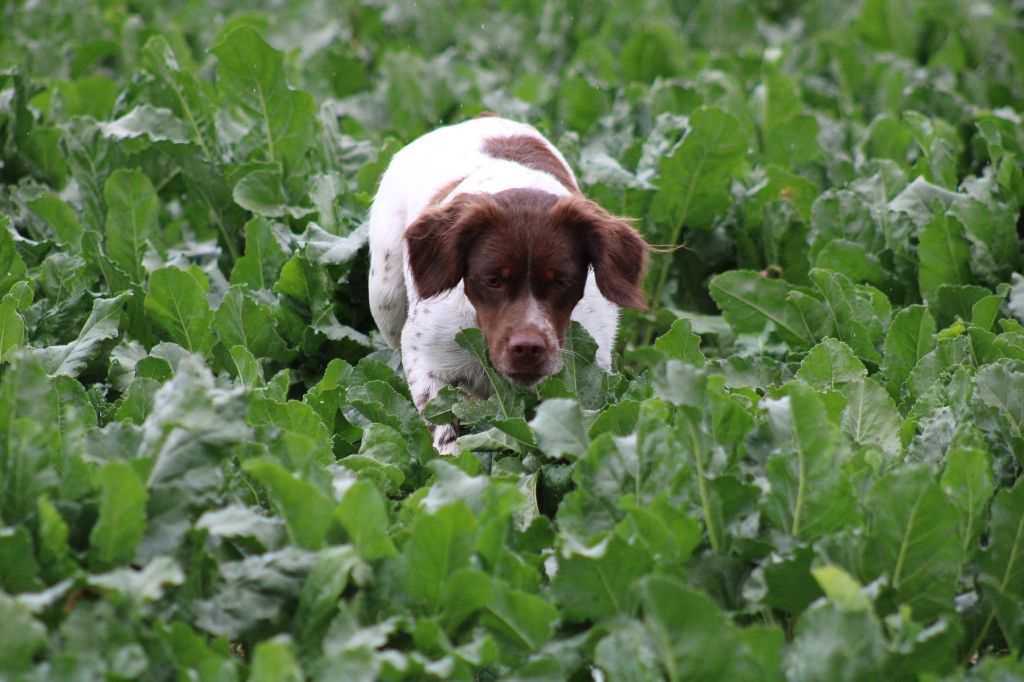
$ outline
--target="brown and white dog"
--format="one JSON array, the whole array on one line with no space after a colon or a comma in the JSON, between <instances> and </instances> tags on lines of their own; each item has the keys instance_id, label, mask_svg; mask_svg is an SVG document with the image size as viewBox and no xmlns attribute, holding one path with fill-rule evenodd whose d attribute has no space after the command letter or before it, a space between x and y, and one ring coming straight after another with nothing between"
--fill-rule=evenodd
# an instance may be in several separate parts
<instances>
[{"instance_id":1,"label":"brown and white dog","mask_svg":"<svg viewBox=\"0 0 1024 682\"><path fill-rule=\"evenodd\" d=\"M571 319L579 321L598 342L597 363L608 369L618 326L618 306L645 307L640 281L649 246L625 220L614 216L580 194L573 172L560 152L531 126L495 117L483 117L428 133L397 153L383 176L368 219L371 261L369 292L371 312L389 346L399 348L414 402L421 411L446 383L457 385L482 398L491 390L476 357L456 344L454 337L462 328L480 326L486 341L489 358L496 369L518 386L531 386L561 369L564 336ZM457 452L455 424L434 428L434 445L443 455Z\"/></svg>"}]
</instances>

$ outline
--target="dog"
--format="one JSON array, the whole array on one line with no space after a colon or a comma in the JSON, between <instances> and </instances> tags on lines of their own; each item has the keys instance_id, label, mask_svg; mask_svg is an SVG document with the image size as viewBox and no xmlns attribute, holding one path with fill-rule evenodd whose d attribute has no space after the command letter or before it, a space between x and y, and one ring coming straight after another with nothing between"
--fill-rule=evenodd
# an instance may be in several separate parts
<instances>
[{"instance_id":1,"label":"dog","mask_svg":"<svg viewBox=\"0 0 1024 682\"><path fill-rule=\"evenodd\" d=\"M627 220L613 215L582 195L573 172L563 155L532 126L490 115L435 130L419 138L395 154L381 180L369 213L370 272L369 299L371 313L387 345L399 350L414 404L421 411L446 383L458 386L478 397L486 397L491 389L479 361L454 341L462 328L478 326L482 331L490 361L498 372L520 387L530 387L561 369L564 337L571 319L580 322L597 343L597 363L610 370L620 307L645 308L641 280L649 247ZM457 454L458 424L431 425L435 448L442 454Z\"/></svg>"}]
</instances>

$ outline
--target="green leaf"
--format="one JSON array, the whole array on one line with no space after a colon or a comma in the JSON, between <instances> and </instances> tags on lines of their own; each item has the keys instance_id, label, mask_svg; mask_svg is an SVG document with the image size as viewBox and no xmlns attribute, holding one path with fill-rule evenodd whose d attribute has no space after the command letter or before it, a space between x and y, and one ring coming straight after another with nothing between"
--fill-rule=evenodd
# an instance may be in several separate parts
<instances>
[{"instance_id":1,"label":"green leaf","mask_svg":"<svg viewBox=\"0 0 1024 682\"><path fill-rule=\"evenodd\" d=\"M8 361L14 350L22 346L25 340L25 322L18 310L18 303L14 296L6 295L0 302L0 363Z\"/></svg>"},{"instance_id":2,"label":"green leaf","mask_svg":"<svg viewBox=\"0 0 1024 682\"><path fill-rule=\"evenodd\" d=\"M70 245L76 249L80 249L83 229L77 215L71 207L54 194L45 192L26 203L30 211L53 229L58 241ZM0 291L4 290L2 284L0 284ZM0 271L5 269L1 264ZM4 247L0 246L0 253ZM4 240L1 235L0 240Z\"/></svg>"},{"instance_id":3,"label":"green leaf","mask_svg":"<svg viewBox=\"0 0 1024 682\"><path fill-rule=\"evenodd\" d=\"M596 363L597 344L586 330L580 323L572 321L565 335L562 348L563 368L558 376L584 409L596 409L604 406L608 400L606 385L609 375ZM540 386L542 396L545 385Z\"/></svg>"},{"instance_id":4,"label":"green leaf","mask_svg":"<svg viewBox=\"0 0 1024 682\"><path fill-rule=\"evenodd\" d=\"M729 191L731 177L736 171L747 149L747 141L739 121L732 115L718 108L709 107L696 110L690 115L689 128L678 146L660 160L658 168L658 191L655 195L651 208L654 219L668 223L672 230L669 243L676 244L681 227L710 229L714 217L727 209L732 200Z\"/></svg>"},{"instance_id":5,"label":"green leaf","mask_svg":"<svg viewBox=\"0 0 1024 682\"><path fill-rule=\"evenodd\" d=\"M176 363L174 376L163 384L154 397L153 406L142 427L143 438L140 445L125 439L132 455L154 458L147 482L150 497L148 529L139 551L145 557L174 552L190 527L190 519L209 506L209 501L224 484L227 454L250 435L250 431L244 421L246 407L241 390L217 384L212 374L197 357L185 353Z\"/></svg>"},{"instance_id":6,"label":"green leaf","mask_svg":"<svg viewBox=\"0 0 1024 682\"><path fill-rule=\"evenodd\" d=\"M125 462L111 461L104 466L99 475L101 487L99 506L99 517L89 536L90 560L95 567L102 569L127 563L134 557L135 551L146 530L146 504L148 496L144 485L131 465Z\"/></svg>"},{"instance_id":7,"label":"green leaf","mask_svg":"<svg viewBox=\"0 0 1024 682\"><path fill-rule=\"evenodd\" d=\"M552 589L559 602L563 618L571 622L594 621L617 614L632 614L635 604L635 597L631 591L631 586L636 579L646 574L651 568L651 559L643 549L627 543L613 534L594 549L589 549L582 553L564 549L558 561L558 570L552 583Z\"/></svg>"},{"instance_id":8,"label":"green leaf","mask_svg":"<svg viewBox=\"0 0 1024 682\"><path fill-rule=\"evenodd\" d=\"M943 211L937 211L933 219L922 228L919 238L919 287L923 298L931 306L935 300L937 290L940 284L972 284L972 279L969 267L970 255L969 242L964 238L962 226L955 218L948 217Z\"/></svg>"},{"instance_id":9,"label":"green leaf","mask_svg":"<svg viewBox=\"0 0 1024 682\"><path fill-rule=\"evenodd\" d=\"M817 390L832 389L863 378L868 374L863 364L846 344L833 338L827 338L812 348L801 362L795 376Z\"/></svg>"},{"instance_id":10,"label":"green leaf","mask_svg":"<svg viewBox=\"0 0 1024 682\"><path fill-rule=\"evenodd\" d=\"M276 331L273 310L250 295L242 285L235 285L230 287L213 315L213 328L220 342L227 348L242 347L257 357L282 358L286 349L283 341Z\"/></svg>"},{"instance_id":11,"label":"green leaf","mask_svg":"<svg viewBox=\"0 0 1024 682\"><path fill-rule=\"evenodd\" d=\"M963 560L960 514L934 481L931 469L921 466L908 466L889 473L873 484L865 500L864 507L868 530L862 561L864 576L869 580L886 574L899 602L910 605L916 618L926 622L943 612L952 611L957 577Z\"/></svg>"},{"instance_id":12,"label":"green leaf","mask_svg":"<svg viewBox=\"0 0 1024 682\"><path fill-rule=\"evenodd\" d=\"M238 561L223 561L218 566L220 580L213 596L196 604L195 624L210 633L236 640L242 636L281 632L294 617L296 603L316 557L313 553L292 546L278 551L254 555Z\"/></svg>"},{"instance_id":13,"label":"green leaf","mask_svg":"<svg viewBox=\"0 0 1024 682\"><path fill-rule=\"evenodd\" d=\"M42 365L29 359L20 361L5 369L0 379L0 433L5 434L0 439L0 515L6 524L19 524L35 512L37 495L56 485L57 477L52 464L59 460L60 444L60 432L53 426L61 422L58 399Z\"/></svg>"},{"instance_id":14,"label":"green leaf","mask_svg":"<svg viewBox=\"0 0 1024 682\"><path fill-rule=\"evenodd\" d=\"M783 448L770 456L764 466L771 489L761 502L766 515L778 527L794 537L811 540L818 538L856 520L856 512L852 488L842 469L843 454L836 429L825 410L825 405L817 393L797 383L789 384L786 397L776 401L764 401L771 429L778 444Z\"/></svg>"},{"instance_id":15,"label":"green leaf","mask_svg":"<svg viewBox=\"0 0 1024 682\"><path fill-rule=\"evenodd\" d=\"M664 679L664 674L660 667L654 639L642 622L630 619L621 622L598 642L594 656L595 664L612 679L639 682Z\"/></svg>"},{"instance_id":16,"label":"green leaf","mask_svg":"<svg viewBox=\"0 0 1024 682\"><path fill-rule=\"evenodd\" d=\"M47 637L47 629L43 624L33 618L29 610L9 595L0 593L0 668L12 672L27 672L31 669L34 658L46 645Z\"/></svg>"},{"instance_id":17,"label":"green leaf","mask_svg":"<svg viewBox=\"0 0 1024 682\"><path fill-rule=\"evenodd\" d=\"M279 167L255 169L240 179L233 188L232 197L239 206L261 217L285 217L300 218L311 213L312 209L291 205Z\"/></svg>"},{"instance_id":18,"label":"green leaf","mask_svg":"<svg viewBox=\"0 0 1024 682\"><path fill-rule=\"evenodd\" d=\"M1001 490L993 500L989 532L990 538L988 548L981 562L981 577L983 581L983 592L986 597L995 601L995 613L1000 627L1011 646L1019 649L1024 643L1024 632L1019 621L1019 608L1024 588L1024 479L1017 481L1012 488Z\"/></svg>"},{"instance_id":19,"label":"green leaf","mask_svg":"<svg viewBox=\"0 0 1024 682\"><path fill-rule=\"evenodd\" d=\"M39 568L35 560L32 541L27 528L22 526L15 528L8 527L0 529L0 588L9 593L30 592L37 591L45 587L39 578Z\"/></svg>"},{"instance_id":20,"label":"green leaf","mask_svg":"<svg viewBox=\"0 0 1024 682\"><path fill-rule=\"evenodd\" d=\"M311 651L316 650L333 617L337 613L342 594L349 585L351 574L358 568L365 568L360 562L359 557L349 544L325 549L318 553L301 590L298 607L294 617L294 633L299 638L300 647Z\"/></svg>"},{"instance_id":21,"label":"green leaf","mask_svg":"<svg viewBox=\"0 0 1024 682\"><path fill-rule=\"evenodd\" d=\"M816 288L820 291L833 324L836 337L847 344L860 358L878 363L882 360L877 348L882 344L884 327L888 324L890 313L890 303L882 293L870 286L854 284L852 280L842 273L815 269L809 275Z\"/></svg>"},{"instance_id":22,"label":"green leaf","mask_svg":"<svg viewBox=\"0 0 1024 682\"><path fill-rule=\"evenodd\" d=\"M214 343L213 323L215 316L211 313L207 297L209 283L205 274L197 266L191 266L187 271L172 267L159 268L150 275L149 290L145 298L145 309L157 325L173 340L192 352L206 354Z\"/></svg>"},{"instance_id":23,"label":"green leaf","mask_svg":"<svg viewBox=\"0 0 1024 682\"><path fill-rule=\"evenodd\" d=\"M214 639L197 633L185 623L178 620L166 628L159 626L156 629L162 640L170 649L170 656L180 672L196 676L202 680L208 679L219 680L221 675L228 680L236 680L238 676L237 668L238 663L234 654L230 652L228 642L222 638Z\"/></svg>"},{"instance_id":24,"label":"green leaf","mask_svg":"<svg viewBox=\"0 0 1024 682\"><path fill-rule=\"evenodd\" d=\"M538 407L535 418L529 422L530 426L536 436L538 446L545 455L552 459L558 459L565 456L571 460L579 457L586 451L589 441L583 421L583 416L578 403L574 400L564 399L548 399Z\"/></svg>"},{"instance_id":25,"label":"green leaf","mask_svg":"<svg viewBox=\"0 0 1024 682\"><path fill-rule=\"evenodd\" d=\"M870 612L846 609L833 602L810 608L797 622L795 638L784 654L784 671L788 680L832 680L854 682L858 680L883 679L888 656L881 626Z\"/></svg>"},{"instance_id":26,"label":"green leaf","mask_svg":"<svg viewBox=\"0 0 1024 682\"><path fill-rule=\"evenodd\" d=\"M388 511L384 499L373 484L367 481L355 481L344 493L338 506L335 511L335 515L348 534L362 558L369 561L391 556L396 553L394 546L388 535L389 525Z\"/></svg>"},{"instance_id":27,"label":"green leaf","mask_svg":"<svg viewBox=\"0 0 1024 682\"><path fill-rule=\"evenodd\" d=\"M841 416L841 428L858 446L873 446L892 457L897 457L901 451L901 419L893 399L875 379L869 377L852 382L843 387L842 392L846 400Z\"/></svg>"},{"instance_id":28,"label":"green leaf","mask_svg":"<svg viewBox=\"0 0 1024 682\"><path fill-rule=\"evenodd\" d=\"M278 548L284 532L284 522L279 518L266 515L256 508L233 505L206 511L196 522L195 527L219 538L251 538L265 549Z\"/></svg>"},{"instance_id":29,"label":"green leaf","mask_svg":"<svg viewBox=\"0 0 1024 682\"><path fill-rule=\"evenodd\" d=\"M789 297L790 288L784 281L767 279L753 271L738 270L720 274L711 281L710 290L711 296L722 310L723 315L735 332L742 333L761 333L770 322L782 338L796 349L809 348L828 330L824 325L824 310L818 315L816 310L821 308L820 303L812 299L806 299L806 306L816 314L810 318L802 308L792 304Z\"/></svg>"},{"instance_id":30,"label":"green leaf","mask_svg":"<svg viewBox=\"0 0 1024 682\"><path fill-rule=\"evenodd\" d=\"M482 621L508 648L503 647L504 651L519 649L530 651L536 651L550 638L558 617L558 610L546 600L537 595L509 588L499 583L492 601L488 606Z\"/></svg>"},{"instance_id":31,"label":"green leaf","mask_svg":"<svg viewBox=\"0 0 1024 682\"><path fill-rule=\"evenodd\" d=\"M686 465L685 460L676 455L679 445L664 427L670 420L670 407L659 399L642 402L635 435L616 437L606 433L595 439L582 457L576 461L571 476L577 488L565 498L558 509L557 519L563 534L575 536L585 544L598 535L612 530L626 514L620 507L624 496L632 497L630 506L646 506L664 492L674 493L682 483L679 478Z\"/></svg>"},{"instance_id":32,"label":"green leaf","mask_svg":"<svg viewBox=\"0 0 1024 682\"><path fill-rule=\"evenodd\" d=\"M863 586L848 573L841 568L834 565L826 565L811 570L812 575L830 602L837 604L843 611L870 613L873 607L871 600L863 591Z\"/></svg>"},{"instance_id":33,"label":"green leaf","mask_svg":"<svg viewBox=\"0 0 1024 682\"><path fill-rule=\"evenodd\" d=\"M1024 364L1018 361L1004 361L987 365L979 369L975 377L974 406L977 420L982 429L988 433L991 439L1001 444L1016 456L1019 461L1024 461L1024 374Z\"/></svg>"},{"instance_id":34,"label":"green leaf","mask_svg":"<svg viewBox=\"0 0 1024 682\"><path fill-rule=\"evenodd\" d=\"M912 370L923 357L935 347L935 337L936 325L934 319L926 307L919 305L913 305L899 311L894 317L887 331L884 343L883 373L888 391L895 398L900 398L902 386L909 377Z\"/></svg>"},{"instance_id":35,"label":"green leaf","mask_svg":"<svg viewBox=\"0 0 1024 682\"><path fill-rule=\"evenodd\" d=\"M458 503L443 506L431 514L421 512L414 519L409 529L409 534L402 551L402 569L399 580L403 589L413 601L428 613L435 613L439 611L445 584L455 572L468 566L476 539L476 522L472 514L464 504Z\"/></svg>"},{"instance_id":36,"label":"green leaf","mask_svg":"<svg viewBox=\"0 0 1024 682\"><path fill-rule=\"evenodd\" d=\"M333 524L332 505L329 499L312 484L297 477L269 458L250 459L243 463L243 469L268 489L286 523L289 536L295 544L306 549L319 549L325 542Z\"/></svg>"},{"instance_id":37,"label":"green leaf","mask_svg":"<svg viewBox=\"0 0 1024 682\"><path fill-rule=\"evenodd\" d=\"M981 533L985 529L986 515L994 487L990 456L983 450L965 447L955 447L950 449L946 456L946 465L940 480L943 491L958 510L960 521L960 536L965 560L970 559L972 554L978 552Z\"/></svg>"},{"instance_id":38,"label":"green leaf","mask_svg":"<svg viewBox=\"0 0 1024 682\"><path fill-rule=\"evenodd\" d=\"M151 238L158 228L159 199L148 177L139 170L131 171L117 169L107 180L104 186L104 195L107 206L107 213L104 236L107 256L137 285L144 281L143 256L147 247L147 240Z\"/></svg>"},{"instance_id":39,"label":"green leaf","mask_svg":"<svg viewBox=\"0 0 1024 682\"><path fill-rule=\"evenodd\" d=\"M118 592L138 604L156 601L162 598L165 585L179 586L185 581L185 575L180 566L172 559L166 556L157 556L150 561L140 570L129 568L123 568L99 575L90 575L86 581L91 588Z\"/></svg>"},{"instance_id":40,"label":"green leaf","mask_svg":"<svg viewBox=\"0 0 1024 682\"><path fill-rule=\"evenodd\" d=\"M520 401L516 398L516 392L513 386L493 368L487 354L487 346L481 331L475 328L462 329L454 338L458 345L472 353L480 363L492 388L496 402L503 418L517 416Z\"/></svg>"},{"instance_id":41,"label":"green leaf","mask_svg":"<svg viewBox=\"0 0 1024 682\"><path fill-rule=\"evenodd\" d=\"M748 647L741 639L738 630L709 597L671 577L652 575L643 580L639 589L644 611L644 621L663 669L667 670L669 679L736 679L750 675L758 678L771 671L759 671ZM776 637L774 644L776 650L781 649L782 641Z\"/></svg>"},{"instance_id":42,"label":"green leaf","mask_svg":"<svg viewBox=\"0 0 1024 682\"><path fill-rule=\"evenodd\" d=\"M230 277L231 284L247 284L252 290L271 289L277 280L282 266L287 259L287 252L277 236L271 223L261 217L250 220L245 226L245 255L236 261Z\"/></svg>"},{"instance_id":43,"label":"green leaf","mask_svg":"<svg viewBox=\"0 0 1024 682\"><path fill-rule=\"evenodd\" d=\"M328 232L315 223L310 223L305 231L298 239L299 243L303 246L308 257L314 262L324 265L337 265L350 262L367 242L366 230L359 229L346 236L340 236Z\"/></svg>"},{"instance_id":44,"label":"green leaf","mask_svg":"<svg viewBox=\"0 0 1024 682\"><path fill-rule=\"evenodd\" d=\"M210 50L218 58L217 75L218 89L224 101L229 102L248 125L254 138L258 140L263 161L282 163L286 177L293 171L312 141L316 111L312 98L306 93L290 89L286 82L282 55L265 42L256 31L243 25L229 33Z\"/></svg>"},{"instance_id":45,"label":"green leaf","mask_svg":"<svg viewBox=\"0 0 1024 682\"><path fill-rule=\"evenodd\" d=\"M266 383L264 377L262 368L251 351L241 345L231 346L229 352L231 356L235 374L243 387L247 390L265 387Z\"/></svg>"},{"instance_id":46,"label":"green leaf","mask_svg":"<svg viewBox=\"0 0 1024 682\"><path fill-rule=\"evenodd\" d=\"M672 325L669 330L655 340L654 347L663 352L668 359L675 359L690 363L698 367L703 367L705 362L704 356L700 350L700 337L693 333L690 320L683 318L678 318Z\"/></svg>"},{"instance_id":47,"label":"green leaf","mask_svg":"<svg viewBox=\"0 0 1024 682\"><path fill-rule=\"evenodd\" d=\"M167 94L167 100L180 121L186 121L189 127L188 134L189 138L200 147L206 160L214 160L216 152L214 117L211 105L213 101L202 92L190 64L181 61L164 36L155 34L148 39L139 54L141 68L152 74Z\"/></svg>"},{"instance_id":48,"label":"green leaf","mask_svg":"<svg viewBox=\"0 0 1024 682\"><path fill-rule=\"evenodd\" d=\"M273 639L262 641L256 645L251 665L250 682L301 682L306 679L293 651L291 639L285 635L280 635Z\"/></svg>"},{"instance_id":49,"label":"green leaf","mask_svg":"<svg viewBox=\"0 0 1024 682\"><path fill-rule=\"evenodd\" d=\"M52 583L67 576L74 571L77 566L70 549L68 542L69 530L68 526L54 505L47 497L41 496L38 500L39 525L38 538L39 557L43 567L44 576Z\"/></svg>"},{"instance_id":50,"label":"green leaf","mask_svg":"<svg viewBox=\"0 0 1024 682\"><path fill-rule=\"evenodd\" d=\"M4 297L15 283L25 278L26 268L24 261L18 253L11 233L12 229L11 220L7 215L0 214L0 298Z\"/></svg>"},{"instance_id":51,"label":"green leaf","mask_svg":"<svg viewBox=\"0 0 1024 682\"><path fill-rule=\"evenodd\" d=\"M132 147L131 141L144 137L150 142L169 142L175 144L187 144L189 140L189 130L185 123L175 117L171 110L147 105L139 105L118 119L100 124L100 128L104 136Z\"/></svg>"},{"instance_id":52,"label":"green leaf","mask_svg":"<svg viewBox=\"0 0 1024 682\"><path fill-rule=\"evenodd\" d=\"M100 352L105 341L116 337L119 333L119 322L124 304L132 297L133 293L129 291L109 299L98 298L94 300L91 314L82 327L76 339L68 344L33 350L33 355L41 361L50 375L78 376L85 368Z\"/></svg>"}]
</instances>

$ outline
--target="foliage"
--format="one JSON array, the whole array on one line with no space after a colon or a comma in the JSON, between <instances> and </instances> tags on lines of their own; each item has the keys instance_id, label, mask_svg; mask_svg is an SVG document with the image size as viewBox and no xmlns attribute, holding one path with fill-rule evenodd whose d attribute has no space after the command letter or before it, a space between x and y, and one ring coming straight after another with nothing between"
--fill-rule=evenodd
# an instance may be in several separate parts
<instances>
[{"instance_id":1,"label":"foliage","mask_svg":"<svg viewBox=\"0 0 1024 682\"><path fill-rule=\"evenodd\" d=\"M14 679L737 679L1016 679L1024 674L1024 294L1018 226L1024 198L1024 35L1015 3L948 0L609 2L259 2L239 12L216 0L160 3L15 2L5 9L0 36L0 677ZM610 210L631 216L650 243L683 247L655 255L646 284L652 311L626 313L615 373L595 366L595 344L579 326L569 331L565 370L529 393L516 390L488 367L496 396L480 402L449 387L426 410L432 422L461 422L463 454L441 461L408 394L397 354L385 348L368 314L365 214L389 156L420 133L488 110L535 123L573 160L585 191ZM487 364L480 331L464 330L458 341Z\"/></svg>"}]
</instances>

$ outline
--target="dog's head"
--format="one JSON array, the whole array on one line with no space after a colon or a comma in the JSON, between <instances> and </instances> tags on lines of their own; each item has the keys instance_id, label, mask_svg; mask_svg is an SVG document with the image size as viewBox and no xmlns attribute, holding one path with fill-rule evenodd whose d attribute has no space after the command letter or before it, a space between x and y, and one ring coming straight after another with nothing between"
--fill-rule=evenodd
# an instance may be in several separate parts
<instances>
[{"instance_id":1,"label":"dog's head","mask_svg":"<svg viewBox=\"0 0 1024 682\"><path fill-rule=\"evenodd\" d=\"M533 189L512 189L493 194L464 194L421 215L406 231L410 267L419 296L425 299L444 293L463 281L465 293L477 312L477 322L487 342L489 358L497 370L518 385L529 386L558 371L562 366L561 349L572 311L583 296L589 268L593 268L599 291L610 301L624 307L645 308L640 282L649 246L623 218L614 217L594 203L578 195L559 196Z\"/></svg>"}]
</instances>

